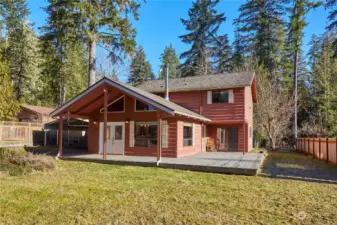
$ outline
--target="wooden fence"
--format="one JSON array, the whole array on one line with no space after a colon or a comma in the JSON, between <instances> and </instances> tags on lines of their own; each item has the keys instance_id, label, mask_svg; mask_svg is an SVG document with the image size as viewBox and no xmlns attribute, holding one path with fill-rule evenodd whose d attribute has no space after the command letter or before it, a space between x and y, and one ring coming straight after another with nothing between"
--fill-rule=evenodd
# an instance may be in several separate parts
<instances>
[{"instance_id":1,"label":"wooden fence","mask_svg":"<svg viewBox=\"0 0 337 225\"><path fill-rule=\"evenodd\" d=\"M337 138L298 138L296 141L296 149L303 152L310 154L321 160L325 160L334 164L337 165Z\"/></svg>"},{"instance_id":2,"label":"wooden fence","mask_svg":"<svg viewBox=\"0 0 337 225\"><path fill-rule=\"evenodd\" d=\"M0 147L6 147L23 146L27 145L28 146L32 146L33 144L33 137L34 132L38 132L42 131L43 125L44 124L39 123L17 122L0 121Z\"/></svg>"}]
</instances>

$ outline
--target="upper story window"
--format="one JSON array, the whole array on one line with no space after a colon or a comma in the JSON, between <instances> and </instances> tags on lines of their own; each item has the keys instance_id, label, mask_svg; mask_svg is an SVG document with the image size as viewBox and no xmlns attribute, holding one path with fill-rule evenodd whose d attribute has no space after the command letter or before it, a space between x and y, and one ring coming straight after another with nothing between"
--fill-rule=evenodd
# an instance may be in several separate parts
<instances>
[{"instance_id":1,"label":"upper story window","mask_svg":"<svg viewBox=\"0 0 337 225\"><path fill-rule=\"evenodd\" d=\"M152 106L142 103L141 101L135 100L135 111L155 111L155 107L154 109Z\"/></svg>"},{"instance_id":2,"label":"upper story window","mask_svg":"<svg viewBox=\"0 0 337 225\"><path fill-rule=\"evenodd\" d=\"M112 112L124 112L125 108L125 104L124 95L120 97L115 100L108 105L107 108L109 113ZM102 114L104 112L104 108L102 108L101 111Z\"/></svg>"},{"instance_id":3,"label":"upper story window","mask_svg":"<svg viewBox=\"0 0 337 225\"><path fill-rule=\"evenodd\" d=\"M233 91L231 90L215 90L213 91L208 91L207 94L207 100L208 104L221 103L233 103Z\"/></svg>"}]
</instances>

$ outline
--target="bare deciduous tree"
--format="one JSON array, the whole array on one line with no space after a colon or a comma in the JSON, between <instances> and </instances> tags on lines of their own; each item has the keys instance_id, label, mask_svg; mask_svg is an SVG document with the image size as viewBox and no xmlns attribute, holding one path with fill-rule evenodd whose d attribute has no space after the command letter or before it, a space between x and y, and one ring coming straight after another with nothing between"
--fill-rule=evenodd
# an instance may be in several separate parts
<instances>
[{"instance_id":1,"label":"bare deciduous tree","mask_svg":"<svg viewBox=\"0 0 337 225\"><path fill-rule=\"evenodd\" d=\"M289 128L294 111L294 100L292 96L285 94L283 89L277 80L271 80L266 77L275 77L263 71L257 74L257 83L258 103L256 104L255 117L255 122L268 136L271 146L273 150L280 145L287 132L289 132Z\"/></svg>"}]
</instances>

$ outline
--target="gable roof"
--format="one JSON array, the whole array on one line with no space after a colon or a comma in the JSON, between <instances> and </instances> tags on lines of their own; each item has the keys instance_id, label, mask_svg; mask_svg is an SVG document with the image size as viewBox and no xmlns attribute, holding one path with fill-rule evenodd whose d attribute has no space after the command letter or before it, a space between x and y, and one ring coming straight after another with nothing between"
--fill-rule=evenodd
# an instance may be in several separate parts
<instances>
[{"instance_id":1,"label":"gable roof","mask_svg":"<svg viewBox=\"0 0 337 225\"><path fill-rule=\"evenodd\" d=\"M125 93L143 101L154 107L159 109L172 115L176 114L185 116L205 121L212 121L207 118L189 110L177 104L163 98L159 96L129 85L104 77L86 90L77 96L58 108L49 114L53 117L59 114L66 109L72 104L81 99L81 98L97 88L103 83L105 83L120 90Z\"/></svg>"},{"instance_id":2,"label":"gable roof","mask_svg":"<svg viewBox=\"0 0 337 225\"><path fill-rule=\"evenodd\" d=\"M49 112L50 113L55 109L47 107L39 106L24 104L20 107L22 107L29 110L34 112L45 116L49 116Z\"/></svg>"},{"instance_id":3,"label":"gable roof","mask_svg":"<svg viewBox=\"0 0 337 225\"><path fill-rule=\"evenodd\" d=\"M250 86L254 77L255 72L243 72L239 73L227 73L214 75L202 76L198 76L179 78L169 79L169 92L187 91L198 90L208 90L226 88L230 88ZM165 92L165 80L164 79L160 80L153 80L147 81L141 84L137 87L143 90L154 93L160 93Z\"/></svg>"}]
</instances>

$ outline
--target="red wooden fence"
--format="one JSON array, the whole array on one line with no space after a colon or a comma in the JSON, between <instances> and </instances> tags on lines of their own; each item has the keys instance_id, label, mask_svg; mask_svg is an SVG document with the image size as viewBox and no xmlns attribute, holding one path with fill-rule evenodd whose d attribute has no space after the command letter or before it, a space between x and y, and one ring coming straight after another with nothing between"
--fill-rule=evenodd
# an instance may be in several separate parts
<instances>
[{"instance_id":1,"label":"red wooden fence","mask_svg":"<svg viewBox=\"0 0 337 225\"><path fill-rule=\"evenodd\" d=\"M296 149L303 152L310 154L321 160L325 160L334 164L337 165L337 138L298 138L296 141Z\"/></svg>"}]
</instances>

